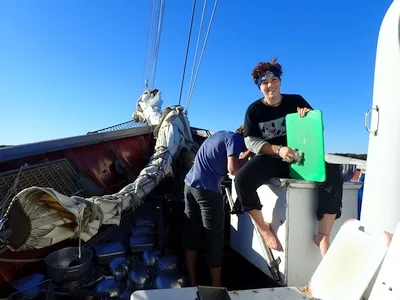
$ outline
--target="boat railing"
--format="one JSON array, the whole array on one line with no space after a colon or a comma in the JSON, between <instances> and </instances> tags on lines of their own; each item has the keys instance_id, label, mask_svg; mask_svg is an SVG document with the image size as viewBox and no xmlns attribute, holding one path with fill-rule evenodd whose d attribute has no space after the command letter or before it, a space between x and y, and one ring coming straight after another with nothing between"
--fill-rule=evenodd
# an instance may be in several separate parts
<instances>
[{"instance_id":1,"label":"boat railing","mask_svg":"<svg viewBox=\"0 0 400 300\"><path fill-rule=\"evenodd\" d=\"M115 125L101 129L96 131L90 132L87 134L101 133L115 131L119 131L119 130L135 128L148 126L148 124L144 122L137 122L133 120L131 120L126 122L125 122Z\"/></svg>"},{"instance_id":2,"label":"boat railing","mask_svg":"<svg viewBox=\"0 0 400 300\"><path fill-rule=\"evenodd\" d=\"M24 158L31 156L39 155L51 152L59 151L67 149L86 146L123 138L127 138L151 133L151 126L143 126L140 127L110 131L89 134L59 139L38 142L34 143L12 146L13 147L0 148L0 163L17 159Z\"/></svg>"}]
</instances>

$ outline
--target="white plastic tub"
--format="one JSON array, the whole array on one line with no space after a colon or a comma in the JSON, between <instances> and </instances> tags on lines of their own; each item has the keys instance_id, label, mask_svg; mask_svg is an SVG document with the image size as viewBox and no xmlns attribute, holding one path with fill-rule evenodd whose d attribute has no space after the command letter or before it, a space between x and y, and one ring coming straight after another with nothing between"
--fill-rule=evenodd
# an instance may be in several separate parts
<instances>
[{"instance_id":1,"label":"white plastic tub","mask_svg":"<svg viewBox=\"0 0 400 300\"><path fill-rule=\"evenodd\" d=\"M271 184L264 185L259 188L258 192L263 208L263 213L265 220L272 223L273 230L277 231L278 237L283 248L283 252L272 251L275 259L279 256L281 260L279 267L281 275L281 284L288 286L300 286L307 285L311 277L322 259L319 249L314 243L313 239L317 231L317 220L316 216L317 200L317 185L311 182L288 179L274 179ZM254 226L248 214L237 215L231 215L231 245L233 249L266 274L272 278L262 246L255 231ZM350 218L357 218L357 206L358 190L362 184L358 182L344 182L342 217L336 221L331 236L331 242L344 221ZM236 194L233 183L232 198L236 201Z\"/></svg>"}]
</instances>

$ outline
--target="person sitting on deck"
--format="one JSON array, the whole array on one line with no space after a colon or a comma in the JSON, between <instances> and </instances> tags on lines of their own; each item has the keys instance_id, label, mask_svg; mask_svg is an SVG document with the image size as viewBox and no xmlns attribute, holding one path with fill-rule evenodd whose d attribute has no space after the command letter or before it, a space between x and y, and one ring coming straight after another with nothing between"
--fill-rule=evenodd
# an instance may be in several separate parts
<instances>
[{"instance_id":1,"label":"person sitting on deck","mask_svg":"<svg viewBox=\"0 0 400 300\"><path fill-rule=\"evenodd\" d=\"M239 134L228 131L218 131L203 142L196 155L193 165L185 177L184 197L185 205L185 226L183 238L183 242L190 280L192 285L197 285L196 272L196 264L197 252L202 226L205 228L205 244L207 252L207 259L210 270L212 282L212 286L218 287L221 286L221 268L223 255L224 235L224 203L222 195L220 191L220 181L228 172L235 175L239 169L242 162L239 158L244 146L243 137Z\"/></svg>"},{"instance_id":2,"label":"person sitting on deck","mask_svg":"<svg viewBox=\"0 0 400 300\"><path fill-rule=\"evenodd\" d=\"M282 68L275 58L270 62L260 62L252 72L252 78L264 96L249 105L245 115L244 136L246 147L256 155L239 170L235 177L235 187L242 209L248 212L264 238L269 248L280 251L280 245L271 230L271 225L265 222L261 211L262 207L257 192L258 187L266 183L273 177L282 178L289 178L289 164L294 160L295 150L287 147L285 120L287 114L298 112L300 117L304 117L312 108L309 104L301 95L280 93ZM314 240L315 244L320 247L321 256L324 256L330 246L329 237L335 220L341 216L343 181L340 166L326 163L326 181L318 186L318 192L319 200L317 212L318 224L318 232Z\"/></svg>"}]
</instances>

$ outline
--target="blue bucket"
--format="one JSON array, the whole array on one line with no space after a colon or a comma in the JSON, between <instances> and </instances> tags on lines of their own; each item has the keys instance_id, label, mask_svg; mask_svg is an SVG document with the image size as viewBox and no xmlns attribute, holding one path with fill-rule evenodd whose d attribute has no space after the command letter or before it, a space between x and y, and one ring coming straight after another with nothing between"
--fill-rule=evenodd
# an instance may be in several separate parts
<instances>
[{"instance_id":1,"label":"blue bucket","mask_svg":"<svg viewBox=\"0 0 400 300\"><path fill-rule=\"evenodd\" d=\"M365 173L364 173L360 176L359 181L363 183L361 187L358 191L358 220L360 220L362 204L363 191L365 178Z\"/></svg>"}]
</instances>

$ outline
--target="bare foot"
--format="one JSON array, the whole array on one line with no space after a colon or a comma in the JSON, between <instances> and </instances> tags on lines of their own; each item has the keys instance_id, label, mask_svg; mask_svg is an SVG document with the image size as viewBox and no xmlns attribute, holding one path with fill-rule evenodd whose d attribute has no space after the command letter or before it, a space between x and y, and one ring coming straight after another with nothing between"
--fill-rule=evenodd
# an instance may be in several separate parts
<instances>
[{"instance_id":1,"label":"bare foot","mask_svg":"<svg viewBox=\"0 0 400 300\"><path fill-rule=\"evenodd\" d=\"M329 235L324 234L322 233L318 233L315 238L314 241L316 245L320 248L321 256L324 257L330 246Z\"/></svg>"},{"instance_id":2,"label":"bare foot","mask_svg":"<svg viewBox=\"0 0 400 300\"><path fill-rule=\"evenodd\" d=\"M281 248L277 240L277 239L271 230L271 227L269 223L266 223L266 225L265 229L261 230L260 231L260 232L264 239L267 245L270 249L277 250L277 251L281 250Z\"/></svg>"}]
</instances>

